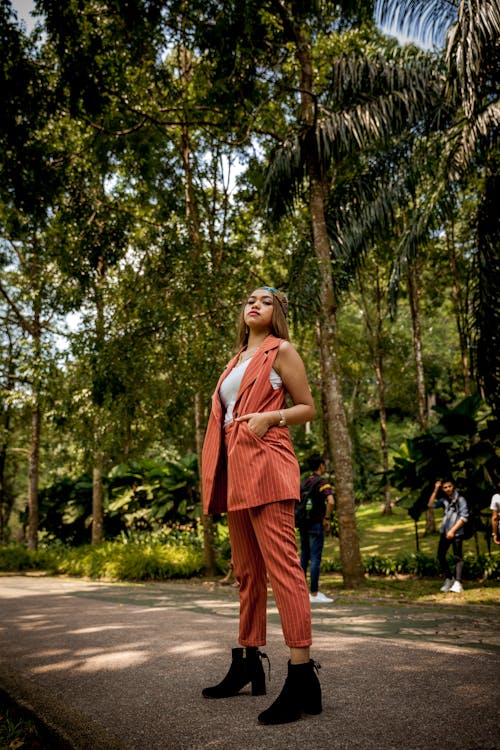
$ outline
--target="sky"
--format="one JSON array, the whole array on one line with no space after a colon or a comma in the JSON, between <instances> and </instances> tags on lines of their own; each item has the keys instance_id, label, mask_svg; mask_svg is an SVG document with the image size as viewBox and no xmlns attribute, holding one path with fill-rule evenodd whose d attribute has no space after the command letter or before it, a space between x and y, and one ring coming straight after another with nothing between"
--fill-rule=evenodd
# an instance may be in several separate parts
<instances>
[{"instance_id":1,"label":"sky","mask_svg":"<svg viewBox=\"0 0 500 750\"><path fill-rule=\"evenodd\" d=\"M34 20L30 14L34 9L34 4L33 0L11 0L11 3L18 16L19 20L24 21L28 32L32 30L34 24Z\"/></svg>"}]
</instances>

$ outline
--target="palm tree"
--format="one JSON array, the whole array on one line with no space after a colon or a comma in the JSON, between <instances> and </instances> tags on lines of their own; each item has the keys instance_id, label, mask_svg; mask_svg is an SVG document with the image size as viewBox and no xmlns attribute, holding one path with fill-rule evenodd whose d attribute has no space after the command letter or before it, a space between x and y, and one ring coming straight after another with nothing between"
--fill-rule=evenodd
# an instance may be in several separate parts
<instances>
[{"instance_id":1,"label":"palm tree","mask_svg":"<svg viewBox=\"0 0 500 750\"><path fill-rule=\"evenodd\" d=\"M296 132L274 150L267 176L266 186L269 206L275 218L294 208L306 187L314 250L320 274L320 297L318 309L321 330L320 349L322 377L332 449L339 520L340 553L345 583L352 585L359 583L362 575L354 513L353 471L350 441L342 393L342 381L337 352L338 338L337 325L338 283L332 272L332 260L343 253L342 242L335 238L330 210L336 187L336 173L341 162L356 161L363 150L385 147L398 133L402 141L420 129L431 104L437 105L440 80L426 55L400 50L393 45L388 54L345 54L331 64L330 85L320 96L316 91L312 42L306 24L295 18L290 23L290 36L295 45L295 55L300 71L300 115Z\"/></svg>"},{"instance_id":2,"label":"palm tree","mask_svg":"<svg viewBox=\"0 0 500 750\"><path fill-rule=\"evenodd\" d=\"M477 380L484 395L498 416L500 408L500 368L498 359L500 322L500 263L498 255L500 232L497 203L500 186L498 171L498 133L500 121L500 108L497 79L500 59L500 7L497 0L377 0L376 19L399 33L411 35L417 40L445 44L446 83L444 94L451 110L455 113L443 134L438 189L430 192L418 223L410 227L401 254L409 254L429 229L436 207L455 182L466 184L474 179L478 186L478 209L471 227L476 239L476 278L474 302L475 332L474 360Z\"/></svg>"}]
</instances>

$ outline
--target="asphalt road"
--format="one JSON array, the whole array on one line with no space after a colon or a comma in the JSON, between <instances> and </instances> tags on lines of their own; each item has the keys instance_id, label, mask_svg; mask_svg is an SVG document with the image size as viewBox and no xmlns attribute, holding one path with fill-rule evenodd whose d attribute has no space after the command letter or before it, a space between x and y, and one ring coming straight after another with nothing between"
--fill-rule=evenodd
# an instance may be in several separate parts
<instances>
[{"instance_id":1,"label":"asphalt road","mask_svg":"<svg viewBox=\"0 0 500 750\"><path fill-rule=\"evenodd\" d=\"M54 748L85 750L293 750L298 747L324 750L500 750L499 688L500 640L498 608L457 606L315 605L313 609L314 639L312 657L321 664L320 677L323 693L324 713L287 725L269 727L257 725L256 717L280 692L286 673L287 656L273 599L269 600L268 642L265 648L272 665L267 696L252 697L248 691L237 697L216 701L203 699L200 689L219 681L228 669L231 646L237 645L238 591L212 583L110 584L34 576L8 576L0 578L0 688L43 720L55 735Z\"/></svg>"}]
</instances>

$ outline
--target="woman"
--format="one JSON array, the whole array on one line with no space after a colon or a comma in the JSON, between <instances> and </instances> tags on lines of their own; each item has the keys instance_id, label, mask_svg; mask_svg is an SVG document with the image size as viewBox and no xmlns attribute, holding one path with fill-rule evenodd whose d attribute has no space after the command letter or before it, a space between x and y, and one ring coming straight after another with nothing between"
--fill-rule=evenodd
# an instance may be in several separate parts
<instances>
[{"instance_id":1,"label":"woman","mask_svg":"<svg viewBox=\"0 0 500 750\"><path fill-rule=\"evenodd\" d=\"M228 512L228 523L235 573L240 583L239 648L233 649L231 666L225 678L218 685L202 690L206 698L222 698L235 695L251 681L253 695L265 694L265 680L259 648L266 643L266 608L268 575L279 612L285 640L290 649L287 678L279 698L257 718L263 724L281 724L299 719L303 713L318 714L322 711L320 686L316 673L318 666L310 659L311 631L310 605L306 581L298 559L294 525L294 503L300 498L300 474L287 425L296 425L314 419L315 411L303 362L290 342L286 320L287 300L284 294L271 287L260 287L252 292L240 312L238 345L240 351L228 364L220 378L212 400L212 408L203 449L202 469L204 513ZM294 405L286 407L287 393Z\"/></svg>"}]
</instances>

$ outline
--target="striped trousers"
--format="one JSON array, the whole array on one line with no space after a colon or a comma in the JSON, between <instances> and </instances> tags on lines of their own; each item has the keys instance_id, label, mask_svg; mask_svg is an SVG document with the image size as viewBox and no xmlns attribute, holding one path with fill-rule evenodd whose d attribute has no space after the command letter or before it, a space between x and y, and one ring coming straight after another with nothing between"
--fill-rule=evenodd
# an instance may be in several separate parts
<instances>
[{"instance_id":1,"label":"striped trousers","mask_svg":"<svg viewBox=\"0 0 500 750\"><path fill-rule=\"evenodd\" d=\"M266 642L267 598L267 574L269 579L279 613L285 641L288 646L297 648L311 646L311 615L308 589L305 577L299 561L295 535L294 500L286 500L268 503L254 508L228 512L228 522L235 574L240 582L240 609L239 642L241 646L263 646Z\"/></svg>"}]
</instances>

